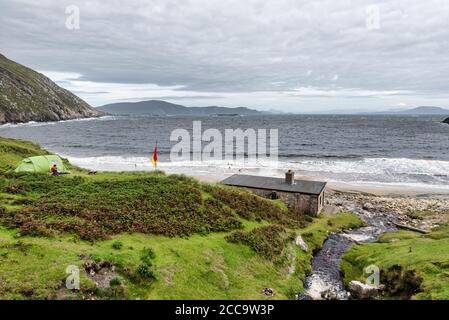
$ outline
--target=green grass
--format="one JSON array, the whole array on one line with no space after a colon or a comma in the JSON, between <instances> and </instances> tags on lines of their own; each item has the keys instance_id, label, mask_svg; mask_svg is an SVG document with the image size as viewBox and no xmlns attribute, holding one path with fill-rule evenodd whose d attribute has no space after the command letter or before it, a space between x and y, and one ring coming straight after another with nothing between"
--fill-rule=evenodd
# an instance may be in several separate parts
<instances>
[{"instance_id":1,"label":"green grass","mask_svg":"<svg viewBox=\"0 0 449 320\"><path fill-rule=\"evenodd\" d=\"M77 252L81 249L79 245L73 242L60 240L54 240L42 238L24 239L16 239L16 231L0 228L0 299L55 299L59 290L62 286L66 276L65 271L66 267L73 264L81 266ZM87 280L86 276L82 274L82 285L91 288L92 284Z\"/></svg>"},{"instance_id":2,"label":"green grass","mask_svg":"<svg viewBox=\"0 0 449 320\"><path fill-rule=\"evenodd\" d=\"M342 213L335 216L326 216L313 220L316 222L311 224L302 230L301 229L301 233L304 239L309 245L314 250L320 247L329 234L335 232L346 229L353 229L360 228L366 224L359 218L353 214L349 213Z\"/></svg>"},{"instance_id":3,"label":"green grass","mask_svg":"<svg viewBox=\"0 0 449 320\"><path fill-rule=\"evenodd\" d=\"M288 264L281 266L260 255L249 246L227 242L225 238L229 233L212 233L204 236L194 235L187 238L172 238L161 236L137 234L122 234L105 241L85 242L70 236L59 236L51 238L26 236L18 236L16 230L8 230L3 227L0 231L0 284L0 299L56 299L66 277L65 270L68 265L76 265L82 268L83 262L79 255L92 255L94 259L112 261L118 269L125 285L128 289L126 299L271 299L262 293L263 288L268 287L274 288L276 293L274 299L290 299L303 290L302 282L310 268L311 253L305 253L291 242L287 244L287 250L292 253L292 262L297 268L293 274L288 273ZM121 270L126 268L135 272L140 263L143 248L152 248L156 255L154 261L156 280L148 284L136 283ZM334 230L347 228L358 222L356 218L347 214L330 218L325 217L312 221L308 230L312 230L318 237L312 242L308 241L309 246L316 248L318 241L324 241L325 229L329 220L337 223ZM82 290L89 291L93 286L92 282L84 275L81 282ZM266 225L266 221L261 223L253 221L245 223L246 231ZM113 246L118 240L122 245L118 251Z\"/></svg>"},{"instance_id":4,"label":"green grass","mask_svg":"<svg viewBox=\"0 0 449 320\"><path fill-rule=\"evenodd\" d=\"M44 174L17 174L10 172L23 157L47 152L34 145L16 140L2 139L0 145L7 153L2 155L0 190L0 258L0 299L58 299L65 298L84 299L93 295L97 298L156 299L290 299L303 290L302 282L309 271L312 253L322 245L328 233L363 225L355 215L347 214L311 219L306 228L300 228L304 223L293 220L283 202L264 199L242 190L200 183L193 179L181 176L166 176L162 173L101 173L90 176L85 171L72 167L70 176L55 177ZM117 275L113 282L119 293L114 295L95 289L94 283L82 269L87 256L96 261L105 260L112 262L116 268ZM68 265L77 265L81 270L81 292L68 293L64 288L65 271ZM251 240L234 243L227 240L235 230L240 230L246 235L254 235ZM301 233L311 249L305 253L291 240ZM275 297L266 297L261 290L266 287L275 288ZM276 253L284 255L282 261L273 258ZM155 256L148 252L150 247Z\"/></svg>"},{"instance_id":5,"label":"green grass","mask_svg":"<svg viewBox=\"0 0 449 320\"><path fill-rule=\"evenodd\" d=\"M14 169L20 162L24 158L28 157L48 154L48 152L42 149L37 145L27 141L17 140L4 138L0 137L0 173L10 170Z\"/></svg>"},{"instance_id":6,"label":"green grass","mask_svg":"<svg viewBox=\"0 0 449 320\"><path fill-rule=\"evenodd\" d=\"M224 234L215 233L207 236L193 236L188 239L143 235L139 234L117 236L114 240L98 242L92 245L84 242L74 242L64 238L54 239L27 237L21 240L21 246L31 246L25 251L8 248L7 255L0 264L0 274L3 281L0 287L0 298L23 298L22 292L35 291L34 298L55 298L56 289L60 287L65 277L65 267L71 264L83 266L78 254L92 254L97 258L110 260L119 266L136 269L140 262L141 251L146 247L151 247L156 253L155 265L158 280L148 287L133 285L128 278L124 280L131 288L129 298L154 299L256 299L265 298L261 289L270 286L275 287L278 293L277 298L288 298L289 290L293 287L300 291L300 283L289 278L284 270L279 270L245 246L231 244L224 240ZM3 252L4 248L19 243L10 232L4 230L0 232L0 245ZM118 240L124 244L120 251L112 249L112 241Z\"/></svg>"},{"instance_id":7,"label":"green grass","mask_svg":"<svg viewBox=\"0 0 449 320\"><path fill-rule=\"evenodd\" d=\"M343 258L342 267L345 274L345 282L347 283L353 279L364 280L363 269L372 264L376 265L381 269L381 273L386 273L388 269L395 265L399 265L405 270L415 271L418 276L422 277L423 281L421 286L422 292L416 294L411 298L418 299L449 299L449 227L440 227L429 234L425 235L408 231L401 231L384 235L380 239L378 243L359 245L353 247Z\"/></svg>"}]
</instances>

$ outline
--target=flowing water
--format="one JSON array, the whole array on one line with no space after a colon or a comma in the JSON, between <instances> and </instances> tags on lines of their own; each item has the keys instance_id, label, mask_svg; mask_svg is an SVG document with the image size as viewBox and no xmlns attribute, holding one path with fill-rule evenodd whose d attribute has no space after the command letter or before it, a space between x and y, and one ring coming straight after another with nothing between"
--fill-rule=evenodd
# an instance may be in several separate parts
<instances>
[{"instance_id":1,"label":"flowing water","mask_svg":"<svg viewBox=\"0 0 449 320\"><path fill-rule=\"evenodd\" d=\"M304 286L305 292L298 298L302 300L314 299L312 300L331 299L345 300L350 297L343 284L340 265L342 256L349 250L354 243L366 243L375 241L384 233L394 231L394 217L385 214L369 212L360 208L354 206L351 211L358 215L368 226L357 229L336 234L331 234L324 243L322 247L314 257L312 261L312 273L306 277Z\"/></svg>"}]
</instances>

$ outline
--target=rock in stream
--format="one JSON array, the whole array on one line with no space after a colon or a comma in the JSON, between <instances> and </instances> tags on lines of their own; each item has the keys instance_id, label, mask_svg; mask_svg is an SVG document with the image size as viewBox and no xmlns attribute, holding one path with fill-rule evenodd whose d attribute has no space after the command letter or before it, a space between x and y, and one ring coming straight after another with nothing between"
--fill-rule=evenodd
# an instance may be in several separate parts
<instances>
[{"instance_id":1,"label":"rock in stream","mask_svg":"<svg viewBox=\"0 0 449 320\"><path fill-rule=\"evenodd\" d=\"M368 205L364 209L357 206L352 206L351 211L359 216L362 220L366 222L367 226L354 230L346 231L336 234L331 234L324 243L322 248L314 257L312 261L312 273L306 277L304 286L305 292L297 298L301 300L346 300L352 297L350 293L344 288L340 266L342 256L355 243L364 243L376 241L382 233L394 231L394 215L387 215L383 213L373 212L367 211Z\"/></svg>"}]
</instances>

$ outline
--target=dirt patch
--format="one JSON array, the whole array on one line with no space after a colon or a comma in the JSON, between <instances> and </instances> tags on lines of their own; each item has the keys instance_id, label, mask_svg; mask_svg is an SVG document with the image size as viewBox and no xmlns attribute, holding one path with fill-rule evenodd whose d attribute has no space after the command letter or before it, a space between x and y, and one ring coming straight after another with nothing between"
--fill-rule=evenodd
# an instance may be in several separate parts
<instances>
[{"instance_id":1,"label":"dirt patch","mask_svg":"<svg viewBox=\"0 0 449 320\"><path fill-rule=\"evenodd\" d=\"M120 276L116 272L116 268L111 262L104 260L105 261L96 262L92 261L88 261L84 263L84 268L88 277L95 282L96 288L101 289L109 288L111 280Z\"/></svg>"},{"instance_id":2,"label":"dirt patch","mask_svg":"<svg viewBox=\"0 0 449 320\"><path fill-rule=\"evenodd\" d=\"M72 300L79 299L86 300L109 299L120 299L126 297L126 286L124 285L124 281L116 271L116 267L111 262L106 260L96 261L92 260L90 255L83 254L79 257L84 260L83 268L79 271L84 273L92 282L92 286L81 285L79 290L70 290L66 288L65 279L56 292L56 300Z\"/></svg>"},{"instance_id":3,"label":"dirt patch","mask_svg":"<svg viewBox=\"0 0 449 320\"><path fill-rule=\"evenodd\" d=\"M422 291L421 289L421 285L423 281L422 277L418 276L415 270L403 270L403 267L399 265L392 265L388 270L381 272L381 282L386 284L382 291L382 295L390 297L396 297L401 299L408 300L414 295Z\"/></svg>"},{"instance_id":4,"label":"dirt patch","mask_svg":"<svg viewBox=\"0 0 449 320\"><path fill-rule=\"evenodd\" d=\"M167 285L172 285L173 283L173 279L177 271L177 268L174 266L165 266L167 267L159 268L158 270L164 281Z\"/></svg>"},{"instance_id":5,"label":"dirt patch","mask_svg":"<svg viewBox=\"0 0 449 320\"><path fill-rule=\"evenodd\" d=\"M285 249L288 242L294 241L294 234L282 226L278 225L270 225L268 226L258 227L248 232L236 231L225 237L226 240L231 243L239 243L244 244L252 248L256 252L267 259L272 261L279 265L286 265L288 261L287 253Z\"/></svg>"}]
</instances>

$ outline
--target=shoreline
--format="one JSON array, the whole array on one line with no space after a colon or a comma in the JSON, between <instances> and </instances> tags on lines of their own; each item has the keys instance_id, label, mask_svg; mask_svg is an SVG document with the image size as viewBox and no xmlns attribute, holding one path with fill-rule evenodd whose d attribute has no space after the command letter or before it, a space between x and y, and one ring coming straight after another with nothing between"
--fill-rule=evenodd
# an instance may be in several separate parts
<instances>
[{"instance_id":1,"label":"shoreline","mask_svg":"<svg viewBox=\"0 0 449 320\"><path fill-rule=\"evenodd\" d=\"M449 197L449 187L442 185L433 185L398 183L378 182L347 182L334 180L323 177L316 176L311 172L303 171L297 172L297 179L308 180L323 181L327 182L327 192L338 192L353 193L365 195L396 197ZM265 176L272 177L282 177L282 169L266 167L241 168L235 167L221 167L215 168L209 165L199 166L191 166L180 163L175 164L167 162L160 162L160 166L156 169L166 172L168 174L183 174L197 179L204 182L215 183L219 182L235 174L244 174ZM87 170L102 172L119 172L142 171L150 172L154 170L149 161L144 164L130 160L127 164L120 161L114 163L107 159L105 160L100 157L95 157L82 158L65 154L58 152L54 152L67 160L74 165ZM66 120L54 122L42 122L15 124L8 124L0 125L0 129L5 126L46 125L56 124L62 122L88 121L91 120L108 119L113 116L107 115L106 116ZM90 160L93 158L99 159L96 162L85 161L86 158Z\"/></svg>"},{"instance_id":2,"label":"shoreline","mask_svg":"<svg viewBox=\"0 0 449 320\"><path fill-rule=\"evenodd\" d=\"M347 182L340 180L331 172L329 173L330 177L326 177L326 172L311 171L305 170L296 170L287 164L285 164L281 167L267 165L248 167L231 165L221 162L216 165L210 163L182 162L173 163L167 162L160 162L158 166L158 170L162 170L168 174L183 174L205 182L215 183L223 180L235 174L239 174L254 175L272 177L282 177L287 169L293 169L296 173L296 179L322 181L327 182L328 190L333 190L347 192L352 192L382 196L408 196L445 195L449 196L449 186L441 184L410 183L404 182L353 181ZM66 158L73 164L83 168L96 171L110 171L114 172L127 171L145 171L150 172L154 170L149 160L144 157L101 156L97 157L80 157L61 154L61 156Z\"/></svg>"},{"instance_id":3,"label":"shoreline","mask_svg":"<svg viewBox=\"0 0 449 320\"><path fill-rule=\"evenodd\" d=\"M327 180L323 178L310 175L298 174L295 179L302 180L308 180L323 181L327 182L327 188L328 192L338 192L353 193L376 196L403 197L427 197L440 196L449 197L449 189L435 185L424 186L420 185L410 185L397 183L367 182L348 182ZM263 168L247 170L238 170L234 168L230 169L214 170L210 167L204 167L172 166L165 162L161 162L162 165L156 169L163 171L167 174L181 174L198 179L200 181L210 183L217 183L235 174L264 175L271 177L282 177L277 170L271 171L267 168ZM72 164L88 170L101 171L121 172L140 171L150 172L155 170L149 165L132 165L130 162L128 167L123 167L122 163L115 166L108 166L108 169L102 171L100 162L94 165L86 164L75 157L62 155L62 157L67 158ZM263 173L268 171L268 175Z\"/></svg>"},{"instance_id":4,"label":"shoreline","mask_svg":"<svg viewBox=\"0 0 449 320\"><path fill-rule=\"evenodd\" d=\"M25 122L11 123L13 122L0 123L0 128L17 127L25 126L42 125L52 125L60 123L72 122L79 121L87 121L96 120L113 117L115 116L113 115L106 114L101 116L91 117L78 118L62 120L46 121L31 121Z\"/></svg>"},{"instance_id":5,"label":"shoreline","mask_svg":"<svg viewBox=\"0 0 449 320\"><path fill-rule=\"evenodd\" d=\"M328 191L363 194L367 195L376 196L399 197L433 197L438 196L449 197L449 191L440 189L437 187L431 187L427 188L423 187L415 187L404 185L396 185L396 186L381 184L369 183L360 184L340 182L329 182L327 187Z\"/></svg>"},{"instance_id":6,"label":"shoreline","mask_svg":"<svg viewBox=\"0 0 449 320\"><path fill-rule=\"evenodd\" d=\"M339 182L327 182L327 192L337 192L361 194L369 196L407 197L445 196L449 198L449 190L447 191L441 190L437 188L423 188L400 185L394 186L390 186L383 184L370 183L362 184ZM203 182L213 183L217 183L225 179L228 176L225 176L221 179L207 175L200 175L196 174L191 176ZM313 180L309 178L304 178L304 180ZM300 180L303 177L299 177Z\"/></svg>"}]
</instances>

